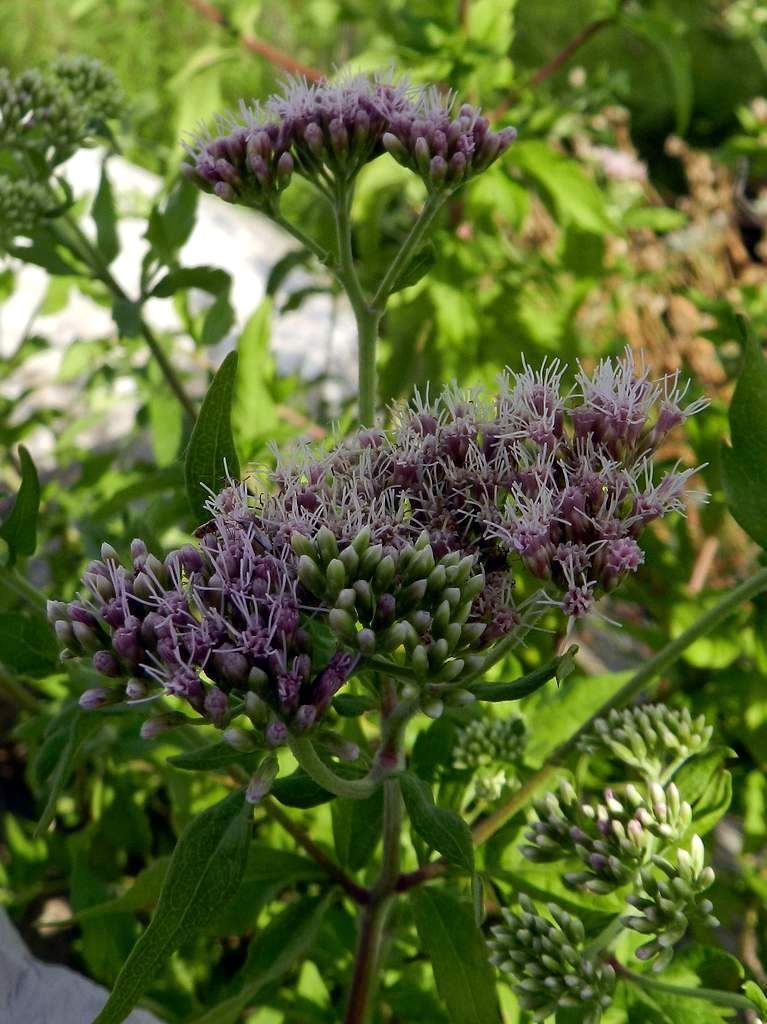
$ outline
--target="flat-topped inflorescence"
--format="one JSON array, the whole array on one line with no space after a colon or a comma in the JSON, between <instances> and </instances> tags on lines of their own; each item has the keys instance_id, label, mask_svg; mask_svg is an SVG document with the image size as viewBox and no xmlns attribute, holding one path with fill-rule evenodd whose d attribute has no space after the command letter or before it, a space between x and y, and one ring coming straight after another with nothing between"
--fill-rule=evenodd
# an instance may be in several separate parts
<instances>
[{"instance_id":1,"label":"flat-topped inflorescence","mask_svg":"<svg viewBox=\"0 0 767 1024\"><path fill-rule=\"evenodd\" d=\"M430 190L450 191L489 166L508 146L516 135L511 128L495 134L478 111L464 104L456 117L451 116L452 97L442 98L435 90L416 88L406 79L396 80L391 73L341 75L336 81L307 82L304 78L290 78L265 103L241 104L239 114L217 117L212 132L204 128L186 148L189 158L184 172L203 189L214 192L221 198L275 212L279 192L289 184L292 173L297 172L331 195L350 182L365 164L387 151L422 177Z\"/></svg>"},{"instance_id":2,"label":"flat-topped inflorescence","mask_svg":"<svg viewBox=\"0 0 767 1024\"><path fill-rule=\"evenodd\" d=\"M523 1010L530 1012L534 1021L544 1021L559 1009L577 1009L583 1011L583 1024L596 1024L611 1003L616 981L615 971L599 954L588 956L584 953L585 931L582 922L553 903L546 905L551 917L543 917L525 894L519 896L520 909L516 912L506 908L502 909L503 923L491 928L492 938L488 944L491 951L491 961L509 980Z\"/></svg>"},{"instance_id":3,"label":"flat-topped inflorescence","mask_svg":"<svg viewBox=\"0 0 767 1024\"><path fill-rule=\"evenodd\" d=\"M381 658L405 673L411 694L429 714L439 715L445 702L471 700L461 681L481 671L488 651L499 641L522 636L543 600L573 618L586 613L598 595L611 590L643 561L637 539L647 522L681 505L690 471L669 473L654 483L652 454L660 439L656 401L665 392L642 373L632 385L633 362L627 357L609 370L604 362L590 378L581 372L575 391L563 396L559 364L503 376L498 394L447 387L433 403L417 397L410 406L394 409L391 429L364 429L323 455L309 448L268 474L258 495L235 483L210 501L211 521L201 529L200 547L188 546L160 561L134 541L131 566L123 568L111 550L85 574L90 598L54 614L63 644L73 653L92 652L95 667L108 677L131 676L145 688L154 680L215 722L224 722L249 692L265 702L273 740L312 727L360 659ZM547 593L514 603L515 573L524 567L547 586ZM335 651L330 661L318 663L308 627L320 624Z\"/></svg>"}]
</instances>

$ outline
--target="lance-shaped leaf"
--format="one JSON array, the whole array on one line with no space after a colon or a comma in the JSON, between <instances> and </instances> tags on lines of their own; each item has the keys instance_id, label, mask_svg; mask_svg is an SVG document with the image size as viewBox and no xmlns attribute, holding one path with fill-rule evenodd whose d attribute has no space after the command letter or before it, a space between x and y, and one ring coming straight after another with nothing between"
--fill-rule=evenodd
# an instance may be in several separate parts
<instances>
[{"instance_id":1,"label":"lance-shaped leaf","mask_svg":"<svg viewBox=\"0 0 767 1024\"><path fill-rule=\"evenodd\" d=\"M495 982L486 947L476 924L472 908L439 889L423 887L411 891L411 902L421 947L431 964L438 991L454 1024L498 1024L500 1019L495 993Z\"/></svg>"},{"instance_id":2,"label":"lance-shaped leaf","mask_svg":"<svg viewBox=\"0 0 767 1024\"><path fill-rule=\"evenodd\" d=\"M109 265L118 255L120 247L117 229L117 215L113 192L107 172L105 159L102 166L99 186L90 211L96 227L98 249Z\"/></svg>"},{"instance_id":3,"label":"lance-shaped leaf","mask_svg":"<svg viewBox=\"0 0 767 1024\"><path fill-rule=\"evenodd\" d=\"M414 775L405 773L401 777L401 783L403 796L413 829L429 846L436 850L452 863L470 872L474 871L474 856L471 832L465 822L457 813L435 806L430 786Z\"/></svg>"},{"instance_id":4,"label":"lance-shaped leaf","mask_svg":"<svg viewBox=\"0 0 767 1024\"><path fill-rule=\"evenodd\" d=\"M242 792L230 795L195 818L181 836L174 851L155 912L149 925L136 944L121 970L107 1003L93 1024L120 1024L134 1007L156 973L179 946L207 924L239 887L247 862L250 834L250 810Z\"/></svg>"},{"instance_id":5,"label":"lance-shaped leaf","mask_svg":"<svg viewBox=\"0 0 767 1024\"><path fill-rule=\"evenodd\" d=\"M206 519L205 502L209 495L207 488L216 493L222 489L228 478L235 479L239 478L239 463L231 428L231 406L237 366L237 353L230 353L223 361L207 392L189 442L185 458L185 477L187 493L192 507L200 522Z\"/></svg>"},{"instance_id":6,"label":"lance-shaped leaf","mask_svg":"<svg viewBox=\"0 0 767 1024\"><path fill-rule=\"evenodd\" d=\"M19 455L22 479L14 506L0 528L0 536L9 546L9 564L13 565L19 555L28 556L34 554L37 541L37 526L40 498L40 484L34 463L28 451L24 446L19 446Z\"/></svg>"},{"instance_id":7,"label":"lance-shaped leaf","mask_svg":"<svg viewBox=\"0 0 767 1024\"><path fill-rule=\"evenodd\" d=\"M52 723L38 757L41 764L53 760L54 766L47 780L47 796L46 805L35 829L35 837L41 835L53 819L58 799L68 781L75 759L84 740L103 723L98 717L75 706L66 710L61 716Z\"/></svg>"}]
</instances>

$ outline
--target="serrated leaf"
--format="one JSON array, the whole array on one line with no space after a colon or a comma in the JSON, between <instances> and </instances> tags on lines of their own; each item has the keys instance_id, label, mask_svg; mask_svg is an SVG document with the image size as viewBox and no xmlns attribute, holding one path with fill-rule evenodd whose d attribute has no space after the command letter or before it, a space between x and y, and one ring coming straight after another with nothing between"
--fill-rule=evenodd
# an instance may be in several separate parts
<instances>
[{"instance_id":1,"label":"serrated leaf","mask_svg":"<svg viewBox=\"0 0 767 1024\"><path fill-rule=\"evenodd\" d=\"M495 994L495 980L484 941L475 923L473 909L468 905L460 902L442 890L429 887L421 887L411 891L411 903L421 946L431 964L438 991L454 1024L496 1024L500 1019Z\"/></svg>"},{"instance_id":2,"label":"serrated leaf","mask_svg":"<svg viewBox=\"0 0 767 1024\"><path fill-rule=\"evenodd\" d=\"M153 977L174 951L208 923L239 887L246 866L250 836L250 809L239 791L209 808L192 821L181 836L174 851L156 909L146 930L140 937L122 968L105 1006L92 1024L120 1024L135 1006Z\"/></svg>"},{"instance_id":3,"label":"serrated leaf","mask_svg":"<svg viewBox=\"0 0 767 1024\"><path fill-rule=\"evenodd\" d=\"M471 833L465 821L457 813L435 806L431 787L422 780L409 773L404 773L400 776L403 796L413 829L429 846L436 850L450 862L472 873L474 869L474 853Z\"/></svg>"},{"instance_id":4,"label":"serrated leaf","mask_svg":"<svg viewBox=\"0 0 767 1024\"><path fill-rule=\"evenodd\" d=\"M55 815L57 801L68 781L77 754L84 740L102 724L99 718L91 712L86 712L76 706L70 709L62 715L57 727L46 739L47 744L58 744L60 747L54 768L47 783L48 790L46 804L34 832L36 838L45 831Z\"/></svg>"},{"instance_id":5,"label":"serrated leaf","mask_svg":"<svg viewBox=\"0 0 767 1024\"><path fill-rule=\"evenodd\" d=\"M367 800L357 800L341 798L334 800L331 806L333 835L337 857L342 866L354 871L359 870L368 863L375 850L381 835L383 811L383 790L380 786Z\"/></svg>"},{"instance_id":6,"label":"serrated leaf","mask_svg":"<svg viewBox=\"0 0 767 1024\"><path fill-rule=\"evenodd\" d=\"M58 647L54 634L47 621L37 616L16 612L0 612L0 661L19 675L40 676L47 675L56 669L58 662Z\"/></svg>"},{"instance_id":7,"label":"serrated leaf","mask_svg":"<svg viewBox=\"0 0 767 1024\"><path fill-rule=\"evenodd\" d=\"M0 537L7 542L9 550L9 565L13 565L19 555L30 556L34 554L37 542L37 527L40 499L40 485L35 465L27 449L23 446L19 446L19 457L21 468L21 484L12 510L0 527Z\"/></svg>"},{"instance_id":8,"label":"serrated leaf","mask_svg":"<svg viewBox=\"0 0 767 1024\"><path fill-rule=\"evenodd\" d=\"M232 435L231 420L231 410L237 363L237 353L230 353L223 361L207 392L191 435L185 458L185 477L187 494L193 510L201 523L208 517L204 506L209 494L207 488L218 494L229 478L236 480L239 476L239 462Z\"/></svg>"},{"instance_id":9,"label":"serrated leaf","mask_svg":"<svg viewBox=\"0 0 767 1024\"><path fill-rule=\"evenodd\" d=\"M105 159L102 163L99 186L91 208L91 215L96 226L97 243L100 253L105 257L107 264L111 263L119 253L120 247L117 229L117 215L112 188L107 172L107 163Z\"/></svg>"},{"instance_id":10,"label":"serrated leaf","mask_svg":"<svg viewBox=\"0 0 767 1024\"><path fill-rule=\"evenodd\" d=\"M178 769L189 771L214 771L222 769L234 764L241 765L250 771L255 769L263 756L263 751L257 750L246 752L238 751L229 744L223 741L219 741L197 749L168 757L167 763Z\"/></svg>"},{"instance_id":11,"label":"serrated leaf","mask_svg":"<svg viewBox=\"0 0 767 1024\"><path fill-rule=\"evenodd\" d=\"M767 364L760 345L743 319L739 317L744 355L742 368L729 411L731 446L722 445L722 480L726 498L732 514L741 527L763 548L767 548Z\"/></svg>"},{"instance_id":12,"label":"serrated leaf","mask_svg":"<svg viewBox=\"0 0 767 1024\"><path fill-rule=\"evenodd\" d=\"M203 265L175 270L168 273L155 285L150 294L154 297L163 298L170 297L178 291L190 288L196 288L207 292L213 295L227 294L231 284L230 275L224 270Z\"/></svg>"},{"instance_id":13,"label":"serrated leaf","mask_svg":"<svg viewBox=\"0 0 767 1024\"><path fill-rule=\"evenodd\" d=\"M262 988L299 964L311 950L315 943L328 909L336 896L336 892L332 890L322 897L306 898L290 905L270 921L266 928L259 932L250 944L247 960L242 972L245 979L242 989L238 994L222 1002L191 1022L191 1024L235 1024L244 1009L256 996Z\"/></svg>"}]
</instances>

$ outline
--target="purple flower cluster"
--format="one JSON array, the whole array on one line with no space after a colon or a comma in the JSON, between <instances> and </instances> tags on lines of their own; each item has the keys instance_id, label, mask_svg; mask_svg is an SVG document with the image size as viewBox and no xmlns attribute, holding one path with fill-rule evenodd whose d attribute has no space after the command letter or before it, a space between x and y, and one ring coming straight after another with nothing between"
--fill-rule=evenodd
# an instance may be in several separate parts
<instances>
[{"instance_id":1,"label":"purple flower cluster","mask_svg":"<svg viewBox=\"0 0 767 1024\"><path fill-rule=\"evenodd\" d=\"M409 670L425 710L444 700L467 700L461 678L481 671L487 649L521 627L527 604L514 604L515 575L522 566L545 585L529 602L554 604L572 619L587 613L598 596L613 589L644 560L637 539L648 522L681 507L691 471L671 471L655 483L652 456L667 431L699 408L701 401L684 408L677 378L652 383L627 354L621 362L602 361L591 375L581 370L572 389L563 395L559 363L502 376L497 394L447 387L433 403L417 397L409 407L395 409L392 429L365 429L322 456L310 448L269 475L262 494L252 497L243 485L234 484L210 501L211 521L199 530L200 546L187 545L160 561L134 540L128 567L107 544L85 574L89 597L74 604L52 603L50 613L63 646L73 655L88 652L102 676L131 678L126 688L89 691L85 703L151 699L152 687L182 698L210 722L223 729L234 715L245 712L273 745L316 724L360 660L375 655Z\"/></svg>"},{"instance_id":2,"label":"purple flower cluster","mask_svg":"<svg viewBox=\"0 0 767 1024\"><path fill-rule=\"evenodd\" d=\"M266 742L275 746L284 741L288 728L299 733L311 727L354 668L355 657L339 649L318 665L310 633L304 627L294 574L281 556L272 554L253 517L240 515L241 506L226 493L218 497L220 511L205 529L199 547L189 545L171 553L162 561L150 554L140 539L131 544L131 565L123 566L109 544L102 547L102 559L90 563L83 580L90 594L83 600L68 604L50 602L49 615L67 655L91 654L93 667L108 678L129 677L127 686L89 690L83 697L83 706L94 707L124 699L140 703L153 698L152 690L181 698L212 724L223 729L234 713L244 711L263 729ZM157 731L158 721L150 718L144 731L151 736Z\"/></svg>"},{"instance_id":3,"label":"purple flower cluster","mask_svg":"<svg viewBox=\"0 0 767 1024\"><path fill-rule=\"evenodd\" d=\"M467 104L461 105L457 117L452 114L455 99L451 94L443 95L435 90L429 90L423 94L419 108L415 114L401 115L392 118L382 140L386 149L397 161L420 175L430 191L453 190L471 177L485 170L509 147L516 137L516 131L510 127L497 133L490 130L488 119L482 116L479 110Z\"/></svg>"},{"instance_id":4,"label":"purple flower cluster","mask_svg":"<svg viewBox=\"0 0 767 1024\"><path fill-rule=\"evenodd\" d=\"M441 97L435 90L414 88L406 81L380 75L356 75L331 82L309 83L299 78L287 79L280 93L272 96L264 106L241 104L239 116L218 117L213 134L204 129L187 149L189 159L182 168L199 186L229 201L273 210L280 191L288 184L294 169L326 191L351 180L363 165L387 150L422 176L431 190L451 190L490 165L508 146L516 135L511 128L495 134L477 109L464 104L456 117L452 118L453 96Z\"/></svg>"},{"instance_id":5,"label":"purple flower cluster","mask_svg":"<svg viewBox=\"0 0 767 1024\"><path fill-rule=\"evenodd\" d=\"M436 560L449 553L472 555L485 575L485 586L473 602L469 621L482 620L489 626L484 641L496 640L520 622L511 600L514 570L521 563L533 576L547 584L551 597L571 618L586 615L599 595L612 590L644 562L637 540L646 525L672 510L681 510L692 470L667 472L656 484L652 456L667 432L706 404L702 400L682 408L684 393L675 377L652 383L646 371L637 371L629 351L621 361L602 360L592 374L579 371L575 385L566 395L562 391L563 368L556 361L536 372L526 366L521 373L506 372L496 395L449 387L432 403L417 398L410 407L394 410L395 424L390 431L366 429L321 459L309 451L301 464L276 471L279 495L264 502L261 520L275 525L286 543L294 530L312 536L322 525L332 532L341 548L363 527L370 527L374 541L398 550L426 531Z\"/></svg>"}]
</instances>

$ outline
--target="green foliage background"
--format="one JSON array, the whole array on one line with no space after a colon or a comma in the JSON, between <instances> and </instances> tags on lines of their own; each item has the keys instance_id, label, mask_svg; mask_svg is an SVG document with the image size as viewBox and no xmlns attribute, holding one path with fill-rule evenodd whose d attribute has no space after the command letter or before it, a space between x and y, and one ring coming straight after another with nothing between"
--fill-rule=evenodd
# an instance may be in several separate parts
<instances>
[{"instance_id":1,"label":"green foliage background","mask_svg":"<svg viewBox=\"0 0 767 1024\"><path fill-rule=\"evenodd\" d=\"M589 622L577 638L586 654L560 691L555 682L522 702L533 739L526 766L531 769L626 680L624 671L677 635L761 557L727 511L719 451L741 355L736 314L746 314L758 339L767 331L767 103L767 26L759 0L549 0L396 0L220 0L216 7L180 0L0 1L0 63L17 72L65 52L95 55L116 69L130 106L117 135L123 155L164 177L166 195L149 215L148 237L167 271L179 271L178 250L194 215L194 199L176 184L180 136L212 113L271 90L284 70L258 52L258 41L311 68L398 66L419 81L440 81L519 129L520 138L504 160L450 203L435 238L435 264L428 276L399 294L386 319L382 349L382 399L399 399L429 381L491 382L502 366L554 357L589 361L632 344L658 373L679 368L713 405L690 425L689 441L664 451L667 460L706 465L700 480L711 500L649 537L645 568L610 611L624 629ZM189 738L169 733L149 745L138 739L136 719L115 711L96 719L77 710L75 697L94 680L88 668L61 664L39 598L74 595L82 570L106 537L122 551L138 534L160 550L183 542L195 525L183 492L182 454L191 429L132 330L130 307L114 311L120 333L73 345L58 373L81 384L82 404L63 410L36 407L33 388L18 394L14 375L49 342L35 327L0 367L0 445L8 452L0 467L0 536L9 543L9 514L27 466L22 448L42 423L56 434L54 457L39 471L42 499L37 528L16 541L17 567L0 569L0 897L34 951L111 985L154 906L175 839L196 814L227 795L225 778L173 767L165 758L190 752ZM325 894L317 871L270 818L260 815L240 891L155 979L147 1003L169 1022L247 1020L254 1024L337 1021L355 926L348 905ZM733 749L733 803L720 842L716 896L723 945L750 950L747 967L763 985L767 947L767 782L767 600L762 596L692 647L658 684L659 697L707 714L722 745ZM241 374L235 389L235 433L242 465L268 458L267 441L323 436L349 409L326 409L299 381L278 375L268 352L270 321L306 296L283 285L287 264L274 268L271 293L236 340ZM378 161L364 171L355 204L356 254L379 275L423 196L393 162ZM419 920L441 908L407 908L382 991L389 1021L448 1021L415 936ZM200 279L213 304L205 314L193 313L184 279L167 287L195 353L187 383L200 395L222 359L214 346L231 328L228 276ZM282 804L361 879L367 864L354 851L372 825L310 801L297 785L284 787ZM116 446L84 447L79 432L107 418L111 393L124 376L135 380L141 403L134 430ZM520 813L488 843L481 866L487 879L522 870L512 847L524 820ZM435 779L449 738L439 723L421 732L415 754L424 777ZM540 637L498 669L498 677L511 679L546 662L552 638ZM42 312L59 309L75 285L108 306L104 291L54 271ZM646 163L646 181L611 177L601 147ZM308 193L297 186L290 194L294 214L319 235L329 232ZM754 398L744 417L765 436L764 407ZM629 1004L617 1009L609 1024L650 1018ZM15 266L0 268L0 298L13 294ZM506 991L500 990L505 1022L523 1021ZM582 44L554 71L548 65L585 32ZM55 928L40 924L63 907L71 922ZM365 733L353 716L344 722L350 739ZM443 785L438 802L452 810L456 795ZM468 883L457 880L451 898L469 899ZM320 271L313 271L316 289L334 288ZM172 356L179 335L161 339ZM530 886L554 885L531 874Z\"/></svg>"}]
</instances>

